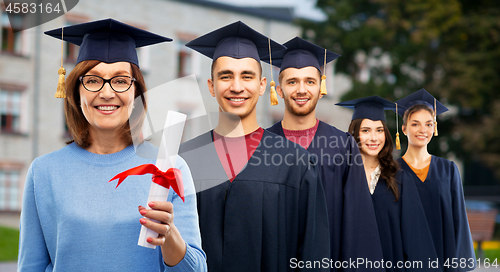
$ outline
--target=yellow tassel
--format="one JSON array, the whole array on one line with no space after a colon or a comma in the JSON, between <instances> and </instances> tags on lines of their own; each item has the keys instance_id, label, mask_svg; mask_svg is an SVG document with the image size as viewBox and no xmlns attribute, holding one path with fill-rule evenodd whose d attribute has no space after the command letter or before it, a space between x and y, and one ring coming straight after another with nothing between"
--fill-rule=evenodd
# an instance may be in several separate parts
<instances>
[{"instance_id":1,"label":"yellow tassel","mask_svg":"<svg viewBox=\"0 0 500 272\"><path fill-rule=\"evenodd\" d=\"M62 66L58 71L59 76L57 88L56 92L54 96L57 98L66 98L65 81L65 76L66 72L64 68Z\"/></svg>"},{"instance_id":2,"label":"yellow tassel","mask_svg":"<svg viewBox=\"0 0 500 272\"><path fill-rule=\"evenodd\" d=\"M278 101L277 94L275 88L275 83L273 79L270 84L270 96L271 104L272 106L277 105L278 105Z\"/></svg>"},{"instance_id":3,"label":"yellow tassel","mask_svg":"<svg viewBox=\"0 0 500 272\"><path fill-rule=\"evenodd\" d=\"M434 136L438 136L437 123L437 121L435 121L435 127Z\"/></svg>"},{"instance_id":4,"label":"yellow tassel","mask_svg":"<svg viewBox=\"0 0 500 272\"><path fill-rule=\"evenodd\" d=\"M327 94L326 83L326 75L322 75L321 79L320 88L320 93L321 95L325 95Z\"/></svg>"},{"instance_id":5,"label":"yellow tassel","mask_svg":"<svg viewBox=\"0 0 500 272\"><path fill-rule=\"evenodd\" d=\"M399 132L397 132L396 135L396 149L399 150L401 149L400 139L399 136Z\"/></svg>"}]
</instances>

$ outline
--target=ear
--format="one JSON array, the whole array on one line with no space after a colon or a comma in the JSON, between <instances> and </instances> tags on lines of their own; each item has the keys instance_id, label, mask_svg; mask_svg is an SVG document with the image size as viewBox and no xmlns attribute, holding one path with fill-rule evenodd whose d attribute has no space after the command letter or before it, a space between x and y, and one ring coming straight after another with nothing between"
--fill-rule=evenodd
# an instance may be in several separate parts
<instances>
[{"instance_id":1,"label":"ear","mask_svg":"<svg viewBox=\"0 0 500 272\"><path fill-rule=\"evenodd\" d=\"M402 130L404 135L407 136L406 130L406 126L404 125L402 125Z\"/></svg>"},{"instance_id":2,"label":"ear","mask_svg":"<svg viewBox=\"0 0 500 272\"><path fill-rule=\"evenodd\" d=\"M215 98L214 85L213 81L212 79L208 79L207 82L207 86L208 84L209 91L213 98L214 96Z\"/></svg>"},{"instance_id":3,"label":"ear","mask_svg":"<svg viewBox=\"0 0 500 272\"><path fill-rule=\"evenodd\" d=\"M282 99L284 98L283 91L284 90L282 90L280 85L277 85L276 88L277 93Z\"/></svg>"},{"instance_id":4,"label":"ear","mask_svg":"<svg viewBox=\"0 0 500 272\"><path fill-rule=\"evenodd\" d=\"M266 77L262 77L260 81L260 90L259 95L261 96L265 93L267 84L267 79Z\"/></svg>"},{"instance_id":5,"label":"ear","mask_svg":"<svg viewBox=\"0 0 500 272\"><path fill-rule=\"evenodd\" d=\"M319 98L320 99L324 96L321 92L322 91L318 91L320 92Z\"/></svg>"}]
</instances>

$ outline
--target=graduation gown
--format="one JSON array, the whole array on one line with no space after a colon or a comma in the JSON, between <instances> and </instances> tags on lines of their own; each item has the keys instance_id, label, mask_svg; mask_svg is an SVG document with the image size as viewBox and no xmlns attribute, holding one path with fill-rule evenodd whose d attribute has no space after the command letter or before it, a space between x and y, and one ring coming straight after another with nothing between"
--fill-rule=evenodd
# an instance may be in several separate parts
<instances>
[{"instance_id":1,"label":"graduation gown","mask_svg":"<svg viewBox=\"0 0 500 272\"><path fill-rule=\"evenodd\" d=\"M202 247L206 253L209 271L291 271L298 266L298 261L319 261L329 257L329 240L328 223L325 199L315 160L302 148L297 148L294 143L272 133L264 131L261 141L244 169L230 182L219 160L213 141L212 132L206 133L181 145L180 154L186 161L191 171L197 192L197 202L202 242ZM291 258L296 258L295 265L291 262Z\"/></svg>"},{"instance_id":2,"label":"graduation gown","mask_svg":"<svg viewBox=\"0 0 500 272\"><path fill-rule=\"evenodd\" d=\"M307 150L318 157L319 169L327 203L330 232L331 261L351 261L360 258L374 262L383 260L376 219L360 153L356 143L351 135L325 123L320 121L315 135ZM285 137L281 123L280 121L267 130ZM351 265L343 270L371 270L375 269L365 265L356 265L356 269ZM337 271L334 267L331 271Z\"/></svg>"},{"instance_id":3,"label":"graduation gown","mask_svg":"<svg viewBox=\"0 0 500 272\"><path fill-rule=\"evenodd\" d=\"M425 215L415 186L411 177L407 172L399 171L396 175L400 197L397 202L392 191L387 186L386 180L382 178L379 179L372 197L383 254L383 258L385 262L386 271L441 271L429 267L429 258L435 260L437 256L435 252L434 246Z\"/></svg>"},{"instance_id":4,"label":"graduation gown","mask_svg":"<svg viewBox=\"0 0 500 272\"><path fill-rule=\"evenodd\" d=\"M431 233L440 269L446 271L469 271L475 269L476 261L470 231L467 219L461 179L458 169L455 163L439 157L432 156L428 174L424 183L421 181L401 157L397 160L403 170L411 174L411 179L418 190L418 194L427 220L428 227ZM453 258L458 262L458 266L454 269ZM459 266L461 262L465 262L465 268Z\"/></svg>"},{"instance_id":5,"label":"graduation gown","mask_svg":"<svg viewBox=\"0 0 500 272\"><path fill-rule=\"evenodd\" d=\"M386 180L380 177L372 195L372 200L376 217L379 234L382 248L383 258L385 262L390 262L391 269L386 265L386 271L404 271L404 267L399 269L397 262L406 260L403 245L403 237L401 225L402 211L402 197L395 201L395 196L392 191L387 186ZM398 183L398 188L401 197L402 191L401 188L401 183Z\"/></svg>"}]
</instances>

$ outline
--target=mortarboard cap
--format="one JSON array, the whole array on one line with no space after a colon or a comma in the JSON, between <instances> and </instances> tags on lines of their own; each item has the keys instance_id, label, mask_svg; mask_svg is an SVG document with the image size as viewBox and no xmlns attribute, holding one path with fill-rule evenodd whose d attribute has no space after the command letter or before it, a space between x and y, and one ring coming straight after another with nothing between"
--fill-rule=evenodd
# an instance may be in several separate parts
<instances>
[{"instance_id":1,"label":"mortarboard cap","mask_svg":"<svg viewBox=\"0 0 500 272\"><path fill-rule=\"evenodd\" d=\"M423 88L401 99L396 102L401 107L397 111L398 114L403 117L406 110L413 106L418 104L422 104L427 106L431 108L434 112L434 123L435 123L434 127L435 129L434 136L438 136L437 123L437 115L448 111L448 108L443 105L434 97L430 94Z\"/></svg>"},{"instance_id":2,"label":"mortarboard cap","mask_svg":"<svg viewBox=\"0 0 500 272\"><path fill-rule=\"evenodd\" d=\"M434 111L436 116L447 111L449 109L442 104L424 89L421 89L395 102L398 104L398 114L403 117L406 110L412 106L419 104L425 105L429 107ZM436 105L436 107L433 106Z\"/></svg>"},{"instance_id":3,"label":"mortarboard cap","mask_svg":"<svg viewBox=\"0 0 500 272\"><path fill-rule=\"evenodd\" d=\"M276 51L284 49L285 47L271 40L267 37L256 31L240 21L239 21L213 31L195 39L187 43L186 46L214 60L222 56L226 56L237 59L246 58L252 58L260 62L261 58L262 57L269 54L269 46Z\"/></svg>"},{"instance_id":4,"label":"mortarboard cap","mask_svg":"<svg viewBox=\"0 0 500 272\"><path fill-rule=\"evenodd\" d=\"M369 97L361 98L338 103L335 105L341 106L352 109L355 109L351 120L362 118L366 118L371 120L376 121L380 120L385 121L385 117L384 110L395 110L395 103L389 101L379 96L371 96Z\"/></svg>"},{"instance_id":5,"label":"mortarboard cap","mask_svg":"<svg viewBox=\"0 0 500 272\"><path fill-rule=\"evenodd\" d=\"M299 37L296 37L283 44L287 49L272 53L272 64L275 66L280 68L280 72L288 68L301 68L310 66L315 67L321 72L321 66L334 60L340 56L339 54L332 52L305 40ZM265 62L270 63L269 56L262 59Z\"/></svg>"},{"instance_id":6,"label":"mortarboard cap","mask_svg":"<svg viewBox=\"0 0 500 272\"><path fill-rule=\"evenodd\" d=\"M309 42L299 37L295 37L283 45L287 48L275 53L272 56L272 63L270 56L263 58L263 61L270 63L280 68L280 73L287 68L296 68L298 69L310 66L317 68L321 73L321 66L323 66L339 57L340 55ZM321 79L320 92L323 96L327 94L326 85L326 76L323 72Z\"/></svg>"},{"instance_id":7,"label":"mortarboard cap","mask_svg":"<svg viewBox=\"0 0 500 272\"><path fill-rule=\"evenodd\" d=\"M107 19L65 27L44 32L48 35L80 46L77 63L86 60L97 60L108 63L118 62L122 61L132 63L139 67L136 48L163 42L172 41L172 39L155 34L123 23L112 19Z\"/></svg>"}]
</instances>

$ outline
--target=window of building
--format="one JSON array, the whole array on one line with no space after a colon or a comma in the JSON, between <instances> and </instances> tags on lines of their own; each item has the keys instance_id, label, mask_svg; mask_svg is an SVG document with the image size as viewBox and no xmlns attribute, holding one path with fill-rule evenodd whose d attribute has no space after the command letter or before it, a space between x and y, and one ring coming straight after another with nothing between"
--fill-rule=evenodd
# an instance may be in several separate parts
<instances>
[{"instance_id":1,"label":"window of building","mask_svg":"<svg viewBox=\"0 0 500 272\"><path fill-rule=\"evenodd\" d=\"M11 91L0 89L0 128L2 133L21 133L21 110L22 92L16 91Z\"/></svg>"},{"instance_id":2,"label":"window of building","mask_svg":"<svg viewBox=\"0 0 500 272\"><path fill-rule=\"evenodd\" d=\"M79 46L72 43L66 42L65 43L64 47L65 55L65 62L72 63L76 63L78 56L79 50ZM72 13L67 13L64 18L65 18L66 22L65 21L65 26L69 26L88 22L89 18L86 16L76 14Z\"/></svg>"},{"instance_id":3,"label":"window of building","mask_svg":"<svg viewBox=\"0 0 500 272\"><path fill-rule=\"evenodd\" d=\"M21 164L0 163L0 211L19 211L21 203L20 194L20 171L22 168Z\"/></svg>"},{"instance_id":4,"label":"window of building","mask_svg":"<svg viewBox=\"0 0 500 272\"><path fill-rule=\"evenodd\" d=\"M25 17L23 14L11 14L10 19L4 11L5 7L3 5L0 10L2 14L0 14L1 24L1 52L13 54L18 55L22 55L23 51L23 35L21 31Z\"/></svg>"},{"instance_id":5,"label":"window of building","mask_svg":"<svg viewBox=\"0 0 500 272\"><path fill-rule=\"evenodd\" d=\"M189 48L185 47L185 42L181 41L178 41L178 71L177 75L179 78L182 77L189 75L192 73L192 52Z\"/></svg>"},{"instance_id":6,"label":"window of building","mask_svg":"<svg viewBox=\"0 0 500 272\"><path fill-rule=\"evenodd\" d=\"M197 74L195 64L197 60L195 55L194 55L192 50L186 47L185 44L197 37L197 36L183 33L177 33L177 39L175 39L176 43L177 51L177 60L178 66L177 73L177 77L182 77L187 76L193 74Z\"/></svg>"}]
</instances>

